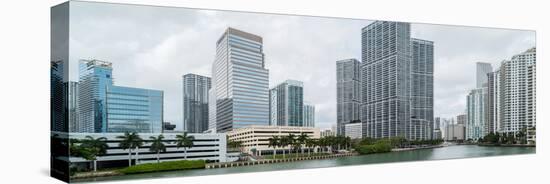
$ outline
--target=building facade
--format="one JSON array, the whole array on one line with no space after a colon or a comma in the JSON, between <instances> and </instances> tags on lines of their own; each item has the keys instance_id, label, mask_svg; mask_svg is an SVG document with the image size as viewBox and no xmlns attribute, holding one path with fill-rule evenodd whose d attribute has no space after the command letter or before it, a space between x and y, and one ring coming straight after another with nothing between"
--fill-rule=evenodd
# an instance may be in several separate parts
<instances>
[{"instance_id":1,"label":"building facade","mask_svg":"<svg viewBox=\"0 0 550 184\"><path fill-rule=\"evenodd\" d=\"M360 122L361 90L361 63L356 59L346 59L344 60L340 60L336 62L337 73L336 77L337 85L337 135L345 135L344 128L345 123Z\"/></svg>"},{"instance_id":2,"label":"building facade","mask_svg":"<svg viewBox=\"0 0 550 184\"><path fill-rule=\"evenodd\" d=\"M410 77L411 87L410 95L411 99L411 126L408 133L411 139L418 140L433 139L433 126L434 122L433 111L433 74L434 62L434 46L432 41L417 39L413 38L411 41L412 48L411 73Z\"/></svg>"},{"instance_id":3,"label":"building facade","mask_svg":"<svg viewBox=\"0 0 550 184\"><path fill-rule=\"evenodd\" d=\"M514 56L509 60L503 62L500 69L501 75L500 84L501 90L500 98L501 108L499 112L501 117L500 122L500 128L502 132L517 132L525 128L536 127L536 67L536 48L532 48L520 54Z\"/></svg>"},{"instance_id":4,"label":"building facade","mask_svg":"<svg viewBox=\"0 0 550 184\"><path fill-rule=\"evenodd\" d=\"M98 60L80 60L79 65L79 105L80 111L79 122L85 127L82 127L83 132L94 133L107 132L107 113L105 109L106 105L106 98L107 88L113 85L112 72L112 63Z\"/></svg>"},{"instance_id":5,"label":"building facade","mask_svg":"<svg viewBox=\"0 0 550 184\"><path fill-rule=\"evenodd\" d=\"M444 140L449 141L461 141L465 140L465 126L461 124L448 124L445 128L445 136Z\"/></svg>"},{"instance_id":6,"label":"building facade","mask_svg":"<svg viewBox=\"0 0 550 184\"><path fill-rule=\"evenodd\" d=\"M396 22L376 21L362 29L362 60L361 73L362 89L361 120L365 125L364 137L378 138L403 137L410 139L409 131L410 117L410 62L411 58L410 39L410 24L406 23Z\"/></svg>"},{"instance_id":7,"label":"building facade","mask_svg":"<svg viewBox=\"0 0 550 184\"><path fill-rule=\"evenodd\" d=\"M265 67L262 39L260 36L248 33L232 28L227 28L216 44L216 58L213 65L213 81L214 97L216 101L216 132L225 132L230 131L234 128L238 128L253 125L269 125L269 78L268 71Z\"/></svg>"},{"instance_id":8,"label":"building facade","mask_svg":"<svg viewBox=\"0 0 550 184\"><path fill-rule=\"evenodd\" d=\"M169 161L186 160L204 160L207 162L226 162L227 158L226 141L226 134L188 134L188 136L194 136L193 147L187 149L186 154L183 148L176 148L176 135L181 133L165 133L161 135L165 137L166 152L160 152L159 156L160 162ZM107 138L107 143L109 147L107 150L107 154L98 156L97 159L97 164L98 168L107 168L128 166L128 150L124 150L118 146L121 140L116 137L124 134L122 133L72 133L68 134L58 134L60 137L74 139L85 139L87 135L95 139L102 137ZM146 141L150 137L160 135L157 133L142 133L138 135L143 138L146 142L138 149L132 149L132 164L157 163L157 153L149 150L151 143ZM69 157L70 162L74 164L81 164L86 165L91 163L89 161L79 157ZM67 159L59 157L55 159Z\"/></svg>"},{"instance_id":9,"label":"building facade","mask_svg":"<svg viewBox=\"0 0 550 184\"><path fill-rule=\"evenodd\" d=\"M315 106L312 104L306 102L305 104L304 102L303 113L304 111L303 119L304 117L303 123L304 121L304 127L315 127Z\"/></svg>"},{"instance_id":10,"label":"building facade","mask_svg":"<svg viewBox=\"0 0 550 184\"><path fill-rule=\"evenodd\" d=\"M163 91L157 90L115 86L108 86L106 94L107 132L119 133L122 132L155 133L162 133L163 129L163 100L164 95Z\"/></svg>"},{"instance_id":11,"label":"building facade","mask_svg":"<svg viewBox=\"0 0 550 184\"><path fill-rule=\"evenodd\" d=\"M487 88L480 88L471 90L467 97L467 114L466 135L466 139L476 140L483 137L487 134L485 127L485 109L486 111L485 104L485 100L487 96Z\"/></svg>"},{"instance_id":12,"label":"building facade","mask_svg":"<svg viewBox=\"0 0 550 184\"><path fill-rule=\"evenodd\" d=\"M289 149L288 145L284 148L280 147L274 148L269 146L269 138L272 138L274 136L287 136L291 134L295 135L296 137L304 133L311 139L316 139L320 138L320 132L319 128L307 127L285 126L258 126L254 125L235 129L226 133L229 141L242 141L242 148L244 152L257 154L261 155L268 154L272 154L274 149L278 152L282 152L283 149Z\"/></svg>"},{"instance_id":13,"label":"building facade","mask_svg":"<svg viewBox=\"0 0 550 184\"><path fill-rule=\"evenodd\" d=\"M303 91L303 84L301 81L291 80L287 80L270 90L270 111L276 111L273 113L269 113L273 116L270 117L270 124L280 126L304 126L304 114Z\"/></svg>"},{"instance_id":14,"label":"building facade","mask_svg":"<svg viewBox=\"0 0 550 184\"><path fill-rule=\"evenodd\" d=\"M476 88L480 88L485 87L485 86L488 81L488 73L494 72L491 70L493 70L491 64L489 63L480 62L476 62Z\"/></svg>"},{"instance_id":15,"label":"building facade","mask_svg":"<svg viewBox=\"0 0 550 184\"><path fill-rule=\"evenodd\" d=\"M70 81L65 84L67 84L68 98L67 107L69 116L68 119L69 127L69 132L84 132L83 126L79 121L78 116L79 118L79 109L78 105L79 89L78 82Z\"/></svg>"},{"instance_id":16,"label":"building facade","mask_svg":"<svg viewBox=\"0 0 550 184\"><path fill-rule=\"evenodd\" d=\"M201 133L207 130L209 125L209 107L208 105L209 101L208 94L211 87L211 81L210 77L203 76L194 74L187 74L182 77L183 79L183 119L184 131L191 133Z\"/></svg>"},{"instance_id":17,"label":"building facade","mask_svg":"<svg viewBox=\"0 0 550 184\"><path fill-rule=\"evenodd\" d=\"M64 76L65 64L63 61L59 60L60 61L51 61L50 70L50 123L51 131L58 131L65 132L68 130L68 126L67 119L68 115L65 111L68 102L67 97L66 85Z\"/></svg>"},{"instance_id":18,"label":"building facade","mask_svg":"<svg viewBox=\"0 0 550 184\"><path fill-rule=\"evenodd\" d=\"M346 137L350 137L352 139L361 139L363 134L362 133L362 123L358 122L359 123L348 123L344 125L345 131L344 129L345 135Z\"/></svg>"}]
</instances>

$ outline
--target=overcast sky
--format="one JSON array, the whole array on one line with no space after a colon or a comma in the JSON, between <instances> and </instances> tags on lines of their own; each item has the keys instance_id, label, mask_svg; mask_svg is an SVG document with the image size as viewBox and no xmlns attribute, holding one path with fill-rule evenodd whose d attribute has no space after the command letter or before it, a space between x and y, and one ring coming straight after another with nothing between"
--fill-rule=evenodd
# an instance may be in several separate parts
<instances>
[{"instance_id":1,"label":"overcast sky","mask_svg":"<svg viewBox=\"0 0 550 184\"><path fill-rule=\"evenodd\" d=\"M83 2L71 2L70 21L70 80L78 81L78 68L77 63L79 59L97 59L112 62L115 85L164 90L164 120L177 124L178 129L182 129L182 75L189 73L211 76L211 68L215 55L216 41L228 26L261 36L263 40L266 67L269 71L270 87L288 79L304 81L304 100L316 105L316 127L327 128L336 123L336 61L341 59L356 58L360 60L361 52L361 28L373 21L367 20L342 19L233 12L145 6L137 6ZM411 24L412 37L434 41L435 58L434 69L434 116L451 117L464 112L468 90L475 87L475 62L489 62L496 68L501 61L535 46L535 32L527 31L423 24Z\"/></svg>"}]
</instances>

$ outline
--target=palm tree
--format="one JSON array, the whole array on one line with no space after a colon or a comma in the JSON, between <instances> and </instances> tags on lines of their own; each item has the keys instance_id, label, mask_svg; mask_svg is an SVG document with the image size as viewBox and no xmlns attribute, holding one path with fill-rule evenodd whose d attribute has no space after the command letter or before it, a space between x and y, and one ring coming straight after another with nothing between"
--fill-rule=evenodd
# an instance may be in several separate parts
<instances>
[{"instance_id":1,"label":"palm tree","mask_svg":"<svg viewBox=\"0 0 550 184\"><path fill-rule=\"evenodd\" d=\"M314 147L316 144L316 140L314 139L307 139L306 142L306 146L308 149L308 157L311 156L311 147Z\"/></svg>"},{"instance_id":2,"label":"palm tree","mask_svg":"<svg viewBox=\"0 0 550 184\"><path fill-rule=\"evenodd\" d=\"M193 144L194 138L194 136L189 136L188 137L187 132L182 133L184 134L176 135L176 141L177 145L175 146L179 149L181 147L183 147L184 151L184 159L187 159L187 148L191 148L195 145Z\"/></svg>"},{"instance_id":3,"label":"palm tree","mask_svg":"<svg viewBox=\"0 0 550 184\"><path fill-rule=\"evenodd\" d=\"M298 136L298 140L297 138L299 144L300 144L301 153L302 155L304 154L304 150L303 147L305 143L306 145L306 142L309 138L307 134L303 132Z\"/></svg>"},{"instance_id":4,"label":"palm tree","mask_svg":"<svg viewBox=\"0 0 550 184\"><path fill-rule=\"evenodd\" d=\"M127 131L123 136L118 136L115 138L121 139L123 140L119 143L119 147L120 147L124 150L128 149L128 153L129 159L128 157L129 166L131 166L132 149L136 148L136 149L143 145L143 141L140 137L137 132L131 132L131 133Z\"/></svg>"},{"instance_id":5,"label":"palm tree","mask_svg":"<svg viewBox=\"0 0 550 184\"><path fill-rule=\"evenodd\" d=\"M289 145L289 157L292 153L292 148L296 140L295 141L296 136L293 134L288 133L290 134L287 137L287 145Z\"/></svg>"},{"instance_id":6,"label":"palm tree","mask_svg":"<svg viewBox=\"0 0 550 184\"><path fill-rule=\"evenodd\" d=\"M268 147L273 147L273 159L275 159L276 155L276 149L279 144L280 139L279 138L278 136L274 136L268 139L269 143L268 142Z\"/></svg>"},{"instance_id":7,"label":"palm tree","mask_svg":"<svg viewBox=\"0 0 550 184\"><path fill-rule=\"evenodd\" d=\"M81 143L79 147L80 149L76 148L79 150L80 154L84 159L89 160L93 162L93 166L94 172L97 171L97 156L106 154L106 150L108 149L108 144L104 141L108 140L104 137L100 137L96 139L90 136L86 136L84 140L80 141Z\"/></svg>"},{"instance_id":8,"label":"palm tree","mask_svg":"<svg viewBox=\"0 0 550 184\"><path fill-rule=\"evenodd\" d=\"M152 142L150 146L149 150L153 152L156 152L157 156L157 163L160 163L160 152L166 152L166 147L164 143L164 136L161 134L156 137L152 136L150 136L150 138Z\"/></svg>"},{"instance_id":9,"label":"palm tree","mask_svg":"<svg viewBox=\"0 0 550 184\"><path fill-rule=\"evenodd\" d=\"M278 143L279 143L278 146L284 149L282 149L283 151L283 159L287 158L285 156L285 147L289 144L290 140L288 137L289 136L281 136L281 137Z\"/></svg>"}]
</instances>

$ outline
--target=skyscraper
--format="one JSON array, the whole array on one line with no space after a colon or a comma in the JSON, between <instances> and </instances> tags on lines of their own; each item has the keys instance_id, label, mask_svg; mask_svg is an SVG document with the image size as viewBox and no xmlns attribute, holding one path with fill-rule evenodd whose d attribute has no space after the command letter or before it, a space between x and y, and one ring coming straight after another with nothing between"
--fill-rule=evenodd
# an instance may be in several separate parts
<instances>
[{"instance_id":1,"label":"skyscraper","mask_svg":"<svg viewBox=\"0 0 550 184\"><path fill-rule=\"evenodd\" d=\"M488 87L489 85L488 74L492 72L492 67L490 63L476 62L476 88L470 91L467 97L467 116L466 135L466 139L472 139L476 140L483 137L488 133L488 129L489 125L487 124L486 111L488 108L487 100L488 98Z\"/></svg>"},{"instance_id":2,"label":"skyscraper","mask_svg":"<svg viewBox=\"0 0 550 184\"><path fill-rule=\"evenodd\" d=\"M476 88L480 88L484 87L484 83L485 85L488 81L487 76L488 73L492 72L492 67L490 63L478 62L476 64Z\"/></svg>"},{"instance_id":3,"label":"skyscraper","mask_svg":"<svg viewBox=\"0 0 550 184\"><path fill-rule=\"evenodd\" d=\"M67 106L69 117L69 132L83 132L85 131L81 128L84 127L79 121L78 116L79 118L79 110L78 103L79 89L78 82L70 81L67 83L68 99Z\"/></svg>"},{"instance_id":4,"label":"skyscraper","mask_svg":"<svg viewBox=\"0 0 550 184\"><path fill-rule=\"evenodd\" d=\"M514 56L509 60L505 61L501 64L500 71L501 75L500 82L500 98L501 108L499 112L501 113L500 128L502 132L517 132L525 128L536 126L536 100L536 90L535 86L536 82L536 48L531 48L524 52Z\"/></svg>"},{"instance_id":5,"label":"skyscraper","mask_svg":"<svg viewBox=\"0 0 550 184\"><path fill-rule=\"evenodd\" d=\"M398 22L376 21L362 29L362 55L361 78L362 86L361 121L364 123L363 130L364 137L378 138L401 137L411 139L410 130L411 115L410 110L410 72L411 50L410 25L407 23Z\"/></svg>"},{"instance_id":6,"label":"skyscraper","mask_svg":"<svg viewBox=\"0 0 550 184\"><path fill-rule=\"evenodd\" d=\"M412 139L432 139L433 135L433 79L434 47L432 41L417 39L413 38L411 41L412 48L411 73L410 78L411 86L411 127L409 131L410 137Z\"/></svg>"},{"instance_id":7,"label":"skyscraper","mask_svg":"<svg viewBox=\"0 0 550 184\"><path fill-rule=\"evenodd\" d=\"M65 112L66 107L68 102L67 97L65 81L64 74L65 66L63 61L59 60L60 61L51 61L50 70L50 109L51 113L50 115L51 131L59 131L66 132L68 129L68 125L67 121L68 113Z\"/></svg>"},{"instance_id":8,"label":"skyscraper","mask_svg":"<svg viewBox=\"0 0 550 184\"><path fill-rule=\"evenodd\" d=\"M112 72L112 63L98 60L80 60L79 67L79 105L80 111L79 122L83 125L82 129L85 132L107 132L107 113L105 109L106 105L105 101L106 97L107 87L112 86L113 85Z\"/></svg>"},{"instance_id":9,"label":"skyscraper","mask_svg":"<svg viewBox=\"0 0 550 184\"><path fill-rule=\"evenodd\" d=\"M274 117L270 117L271 121L270 124L280 126L304 126L304 114L303 91L303 84L301 81L291 80L287 80L270 90L270 99L275 101L271 102L270 110L276 112Z\"/></svg>"},{"instance_id":10,"label":"skyscraper","mask_svg":"<svg viewBox=\"0 0 550 184\"><path fill-rule=\"evenodd\" d=\"M211 88L208 93L208 114L209 118L208 123L208 128L209 132L214 133L216 133L216 126L217 128L216 119L216 105L215 90L212 88ZM213 87L213 84L212 85Z\"/></svg>"},{"instance_id":11,"label":"skyscraper","mask_svg":"<svg viewBox=\"0 0 550 184\"><path fill-rule=\"evenodd\" d=\"M500 108L501 110L500 101L501 88L500 85L500 68L495 71L487 74L487 81L488 79L487 88L486 109L485 114L486 124L485 128L487 133L491 133L500 132Z\"/></svg>"},{"instance_id":12,"label":"skyscraper","mask_svg":"<svg viewBox=\"0 0 550 184\"><path fill-rule=\"evenodd\" d=\"M269 125L269 79L268 71L265 66L262 42L262 37L232 28L227 28L216 44L216 58L213 65L213 81L215 93L216 105L216 132L226 132L236 128L252 125Z\"/></svg>"},{"instance_id":13,"label":"skyscraper","mask_svg":"<svg viewBox=\"0 0 550 184\"><path fill-rule=\"evenodd\" d=\"M211 87L211 81L210 77L203 76L194 74L187 74L183 76L183 123L184 131L191 133L202 133L208 129L209 121L208 103L209 101L208 97L208 93Z\"/></svg>"},{"instance_id":14,"label":"skyscraper","mask_svg":"<svg viewBox=\"0 0 550 184\"><path fill-rule=\"evenodd\" d=\"M345 135L344 131L345 131L344 125L347 123L353 123L360 122L361 90L361 75L360 68L361 64L358 60L354 59L347 59L343 60L336 61L337 69L337 76L336 80L337 82L337 135Z\"/></svg>"},{"instance_id":15,"label":"skyscraper","mask_svg":"<svg viewBox=\"0 0 550 184\"><path fill-rule=\"evenodd\" d=\"M485 126L485 105L486 107L485 100L487 97L487 88L478 88L470 91L467 97L467 116L466 135L466 139L471 139L476 140L483 137L487 134Z\"/></svg>"},{"instance_id":16,"label":"skyscraper","mask_svg":"<svg viewBox=\"0 0 550 184\"><path fill-rule=\"evenodd\" d=\"M303 122L305 127L315 127L315 106L312 104L305 102L304 101L303 113L304 111L303 118L304 118Z\"/></svg>"}]
</instances>

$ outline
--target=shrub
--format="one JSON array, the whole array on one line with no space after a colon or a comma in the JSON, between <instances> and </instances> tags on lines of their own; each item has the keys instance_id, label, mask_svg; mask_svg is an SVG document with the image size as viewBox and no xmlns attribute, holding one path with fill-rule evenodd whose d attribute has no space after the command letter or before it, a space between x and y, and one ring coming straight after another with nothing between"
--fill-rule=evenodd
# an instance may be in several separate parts
<instances>
[{"instance_id":1,"label":"shrub","mask_svg":"<svg viewBox=\"0 0 550 184\"><path fill-rule=\"evenodd\" d=\"M170 171L177 170L194 169L205 168L205 161L203 160L184 160L180 161L172 161L157 163L152 163L136 165L132 166L122 169L118 170L120 173L127 174L145 173L149 172Z\"/></svg>"},{"instance_id":2,"label":"shrub","mask_svg":"<svg viewBox=\"0 0 550 184\"><path fill-rule=\"evenodd\" d=\"M361 154L366 154L381 153L390 152L392 148L391 144L388 143L384 141L380 141L376 143L371 145L360 145L357 151Z\"/></svg>"}]
</instances>

